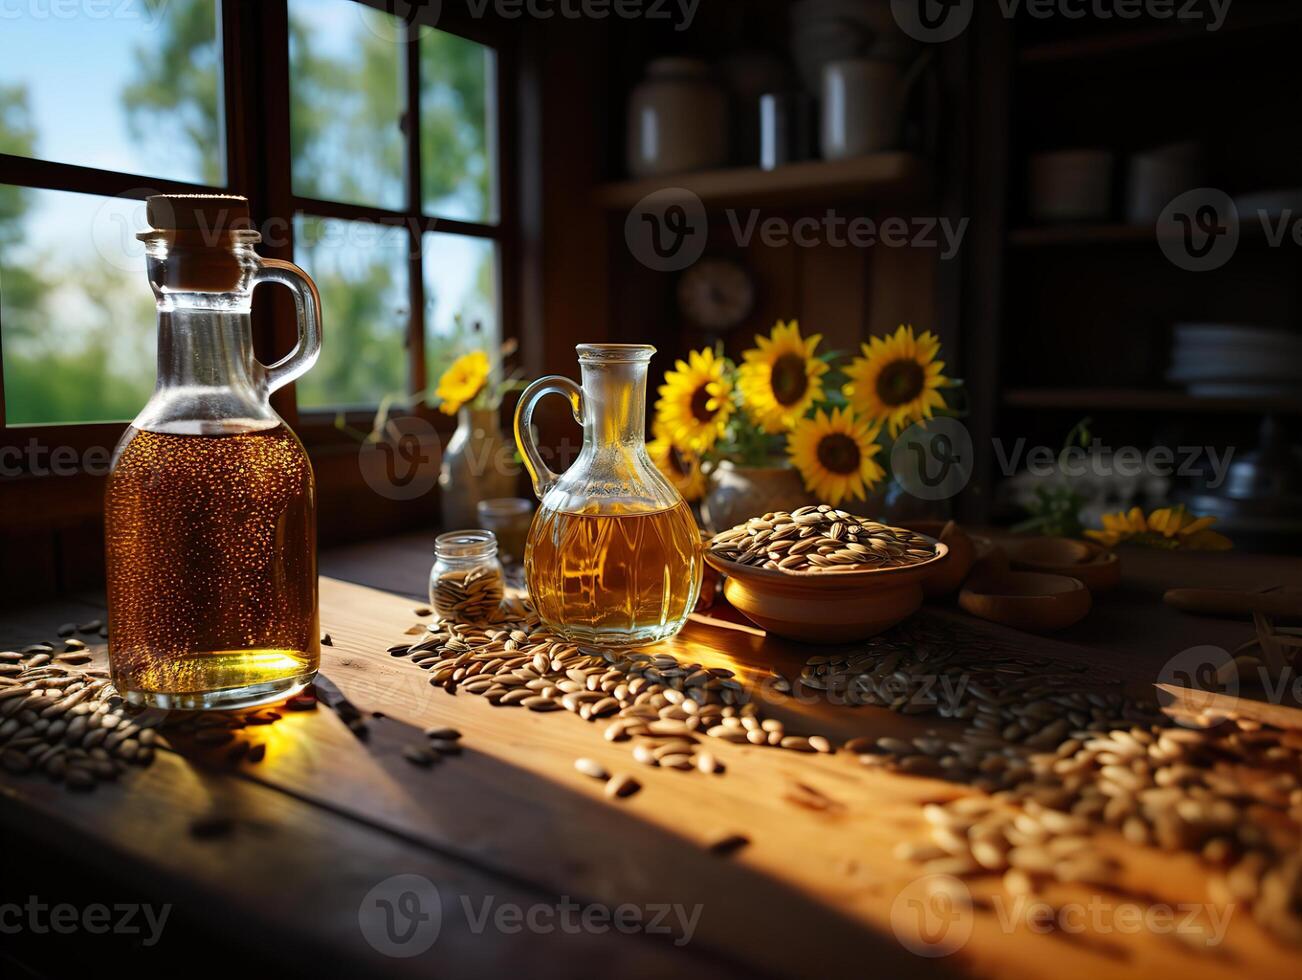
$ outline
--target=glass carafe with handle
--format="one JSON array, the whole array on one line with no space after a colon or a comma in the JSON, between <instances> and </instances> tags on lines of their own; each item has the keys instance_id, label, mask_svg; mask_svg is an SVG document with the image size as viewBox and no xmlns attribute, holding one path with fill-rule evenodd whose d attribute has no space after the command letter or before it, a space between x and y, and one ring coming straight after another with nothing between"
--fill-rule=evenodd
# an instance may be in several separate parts
<instances>
[{"instance_id":1,"label":"glass carafe with handle","mask_svg":"<svg viewBox=\"0 0 1302 980\"><path fill-rule=\"evenodd\" d=\"M545 377L525 389L516 411L515 436L541 504L530 530L525 556L526 583L535 609L544 625L573 642L599 646L641 646L677 634L695 605L702 581L701 538L691 510L676 489L661 475L648 456L645 440L646 375L655 348L647 346L594 344L578 346L583 386L561 376ZM538 400L549 394L562 394L570 403L575 420L584 428L580 455L564 474L555 474L546 465L534 439L531 422Z\"/></svg>"},{"instance_id":2,"label":"glass carafe with handle","mask_svg":"<svg viewBox=\"0 0 1302 980\"><path fill-rule=\"evenodd\" d=\"M145 244L148 274L158 305L158 360L155 392L118 443L106 489L105 512L110 664L114 683L127 702L163 708L234 708L284 698L312 681L319 665L314 474L301 443L270 406L270 394L305 373L320 355L321 327L318 293L308 276L291 263L258 257L245 198L209 195L150 197L147 212L150 229L139 236ZM293 292L298 322L298 344L288 356L269 367L254 357L250 323L251 291L264 281L282 284Z\"/></svg>"}]
</instances>

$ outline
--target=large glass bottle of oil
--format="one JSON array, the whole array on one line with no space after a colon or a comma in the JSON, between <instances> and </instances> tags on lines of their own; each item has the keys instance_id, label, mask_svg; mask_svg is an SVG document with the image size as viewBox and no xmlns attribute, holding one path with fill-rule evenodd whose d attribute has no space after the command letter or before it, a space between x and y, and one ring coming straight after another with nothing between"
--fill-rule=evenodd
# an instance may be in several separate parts
<instances>
[{"instance_id":1,"label":"large glass bottle of oil","mask_svg":"<svg viewBox=\"0 0 1302 980\"><path fill-rule=\"evenodd\" d=\"M245 198L206 196L156 196L148 201L149 230L144 233L149 278L158 303L158 366L155 392L118 444L107 485L105 507L110 662L114 683L128 702L164 708L229 708L283 698L311 682L319 665L314 476L301 443L270 406L269 394L308 371L320 354L321 325L317 290L307 275L291 263L259 258ZM292 290L298 315L298 345L288 357L268 367L253 355L250 320L251 292L260 282L276 282Z\"/></svg>"},{"instance_id":2,"label":"large glass bottle of oil","mask_svg":"<svg viewBox=\"0 0 1302 980\"><path fill-rule=\"evenodd\" d=\"M694 606L702 583L701 537L692 512L677 490L659 473L647 453L645 438L646 373L655 348L642 345L594 344L578 346L583 386L559 375L540 379L523 393L516 412L516 438L541 503L529 533L524 564L529 595L543 624L575 642L599 646L641 646L668 638L681 630ZM535 404L546 394L565 394L584 431L583 448L572 466L560 476L548 469L532 436L531 422Z\"/></svg>"}]
</instances>

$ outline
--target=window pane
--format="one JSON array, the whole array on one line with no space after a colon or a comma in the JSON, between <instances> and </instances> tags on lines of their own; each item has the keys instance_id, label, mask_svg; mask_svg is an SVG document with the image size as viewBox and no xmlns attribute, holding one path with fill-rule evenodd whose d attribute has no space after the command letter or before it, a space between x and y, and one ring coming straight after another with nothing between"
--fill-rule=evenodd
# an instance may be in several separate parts
<instances>
[{"instance_id":1,"label":"window pane","mask_svg":"<svg viewBox=\"0 0 1302 980\"><path fill-rule=\"evenodd\" d=\"M299 196L400 210L407 206L404 185L405 145L401 125L406 103L403 64L402 26L398 19L350 0L290 0L291 133L293 188Z\"/></svg>"},{"instance_id":2,"label":"window pane","mask_svg":"<svg viewBox=\"0 0 1302 980\"><path fill-rule=\"evenodd\" d=\"M218 186L225 185L223 98L217 0L115 0L108 4L13 3L0 8L0 151L70 164Z\"/></svg>"},{"instance_id":3,"label":"window pane","mask_svg":"<svg viewBox=\"0 0 1302 980\"><path fill-rule=\"evenodd\" d=\"M0 185L0 322L7 424L130 421L149 398L155 378L155 307L146 276L142 247L133 237L144 225L144 202Z\"/></svg>"},{"instance_id":4,"label":"window pane","mask_svg":"<svg viewBox=\"0 0 1302 980\"><path fill-rule=\"evenodd\" d=\"M320 291L325 333L321 358L315 367L297 382L297 398L300 409L377 405L385 396L404 397L410 393L407 348L409 321L408 239L405 230L367 223L299 216L295 222L296 260L313 277Z\"/></svg>"},{"instance_id":5,"label":"window pane","mask_svg":"<svg viewBox=\"0 0 1302 980\"><path fill-rule=\"evenodd\" d=\"M463 352L478 326L484 347L495 348L501 341L498 298L498 260L496 244L490 240L438 233L428 233L423 237L428 375L433 385L453 355Z\"/></svg>"},{"instance_id":6,"label":"window pane","mask_svg":"<svg viewBox=\"0 0 1302 980\"><path fill-rule=\"evenodd\" d=\"M492 49L441 31L425 31L420 42L422 171L424 208L429 215L493 223L498 217L496 200L495 91L495 54Z\"/></svg>"}]
</instances>

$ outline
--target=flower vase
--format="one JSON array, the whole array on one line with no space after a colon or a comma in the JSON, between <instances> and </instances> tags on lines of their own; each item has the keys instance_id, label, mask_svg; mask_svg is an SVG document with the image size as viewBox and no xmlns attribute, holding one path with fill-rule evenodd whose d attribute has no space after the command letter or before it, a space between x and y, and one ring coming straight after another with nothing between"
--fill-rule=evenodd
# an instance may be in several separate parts
<instances>
[{"instance_id":1,"label":"flower vase","mask_svg":"<svg viewBox=\"0 0 1302 980\"><path fill-rule=\"evenodd\" d=\"M767 513L779 510L789 511L817 502L805 489L799 472L789 466L739 466L725 460L717 464L710 474L707 492L702 507L702 515L707 527L716 533Z\"/></svg>"},{"instance_id":2,"label":"flower vase","mask_svg":"<svg viewBox=\"0 0 1302 980\"><path fill-rule=\"evenodd\" d=\"M439 476L443 530L473 529L479 527L478 506L479 501L517 496L519 470L512 445L502 436L497 409L462 408L458 414L458 426L445 450Z\"/></svg>"}]
</instances>

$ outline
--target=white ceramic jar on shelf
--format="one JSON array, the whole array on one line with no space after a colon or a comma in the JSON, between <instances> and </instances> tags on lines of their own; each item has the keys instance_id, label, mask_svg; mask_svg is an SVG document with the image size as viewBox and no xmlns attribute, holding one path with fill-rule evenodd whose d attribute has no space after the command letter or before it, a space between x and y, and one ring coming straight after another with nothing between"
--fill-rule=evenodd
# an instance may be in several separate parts
<instances>
[{"instance_id":1,"label":"white ceramic jar on shelf","mask_svg":"<svg viewBox=\"0 0 1302 980\"><path fill-rule=\"evenodd\" d=\"M726 162L728 149L727 99L723 91L712 79L707 64L695 59L674 57L654 60L648 66L645 80L635 88L629 99L627 129L627 163L630 174L638 178L663 176L720 167Z\"/></svg>"}]
</instances>

